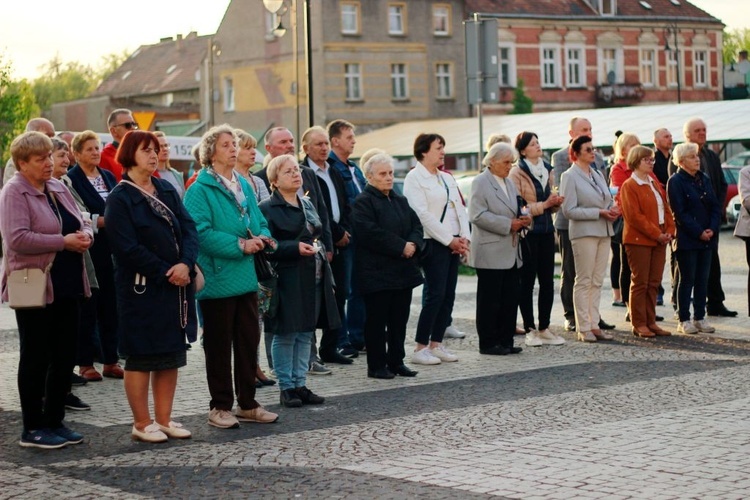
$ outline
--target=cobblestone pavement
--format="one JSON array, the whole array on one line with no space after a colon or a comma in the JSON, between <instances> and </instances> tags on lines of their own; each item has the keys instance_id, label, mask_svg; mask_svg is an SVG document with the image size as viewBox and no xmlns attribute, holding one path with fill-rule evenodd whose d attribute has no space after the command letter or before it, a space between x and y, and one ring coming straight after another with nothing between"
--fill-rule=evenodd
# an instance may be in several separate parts
<instances>
[{"instance_id":1,"label":"cobblestone pavement","mask_svg":"<svg viewBox=\"0 0 750 500\"><path fill-rule=\"evenodd\" d=\"M193 439L151 446L129 440L131 418L120 381L107 379L73 390L94 408L88 412L68 412L68 425L87 436L83 444L49 452L18 447L21 424L15 377L18 357L18 341L13 312L0 307L0 498L76 497L81 498L234 498L489 498L747 498L750 494L750 422L750 362L744 254L741 244L724 232L721 246L727 306L741 311L737 319L711 319L718 330L714 335L680 336L650 340L633 337L624 321L624 309L609 306L610 288L603 293L602 317L619 325L613 342L583 345L562 331L559 302L553 310L553 329L569 341L562 347L525 348L520 356L492 357L479 355L473 317L475 280L461 277L453 323L468 333L467 339L445 342L460 358L460 362L420 368L416 379L368 380L363 357L350 366L333 365L333 376L309 377L309 387L328 398L325 405L298 409L279 408L277 388L259 389L258 401L281 416L278 423L267 425L243 424L240 429L220 430L206 425L208 399L201 348L196 345L188 354L188 366L181 371L173 416L193 432ZM407 348L409 352L421 298L415 293ZM676 330L670 307L659 307L666 329Z\"/></svg>"}]
</instances>

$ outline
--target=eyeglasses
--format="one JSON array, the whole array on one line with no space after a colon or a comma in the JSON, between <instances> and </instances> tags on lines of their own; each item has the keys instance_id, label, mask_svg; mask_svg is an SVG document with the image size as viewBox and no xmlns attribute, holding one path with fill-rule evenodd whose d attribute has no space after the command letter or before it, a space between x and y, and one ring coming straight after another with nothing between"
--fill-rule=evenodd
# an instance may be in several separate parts
<instances>
[{"instance_id":1,"label":"eyeglasses","mask_svg":"<svg viewBox=\"0 0 750 500\"><path fill-rule=\"evenodd\" d=\"M651 164L655 163L655 158L651 157L649 158L644 158L641 160Z\"/></svg>"},{"instance_id":2,"label":"eyeglasses","mask_svg":"<svg viewBox=\"0 0 750 500\"><path fill-rule=\"evenodd\" d=\"M594 148L592 147L584 147L586 148L582 148L582 152L590 153L594 151Z\"/></svg>"},{"instance_id":3,"label":"eyeglasses","mask_svg":"<svg viewBox=\"0 0 750 500\"><path fill-rule=\"evenodd\" d=\"M116 124L115 127L117 127L121 126L128 130L138 130L138 124L135 122L124 122L126 123Z\"/></svg>"}]
</instances>

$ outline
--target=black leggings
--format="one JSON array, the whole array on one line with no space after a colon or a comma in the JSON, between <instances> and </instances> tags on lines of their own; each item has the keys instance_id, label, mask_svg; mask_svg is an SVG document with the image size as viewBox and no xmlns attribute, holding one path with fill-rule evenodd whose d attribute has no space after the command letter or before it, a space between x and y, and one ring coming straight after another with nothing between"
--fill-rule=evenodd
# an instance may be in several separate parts
<instances>
[{"instance_id":1,"label":"black leggings","mask_svg":"<svg viewBox=\"0 0 750 500\"><path fill-rule=\"evenodd\" d=\"M521 290L519 304L525 330L535 329L533 302L534 288L537 278L539 282L538 315L538 326L540 331L549 328L554 294L554 272L555 268L554 257L555 250L554 239L554 233L540 234L528 233L521 243L523 261L523 265L520 270L521 276Z\"/></svg>"}]
</instances>

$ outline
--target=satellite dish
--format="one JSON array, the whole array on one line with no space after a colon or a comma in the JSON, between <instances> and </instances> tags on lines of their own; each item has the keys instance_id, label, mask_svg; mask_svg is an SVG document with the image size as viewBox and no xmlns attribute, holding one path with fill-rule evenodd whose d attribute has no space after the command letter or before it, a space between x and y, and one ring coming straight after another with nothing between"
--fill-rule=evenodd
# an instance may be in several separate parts
<instances>
[{"instance_id":1,"label":"satellite dish","mask_svg":"<svg viewBox=\"0 0 750 500\"><path fill-rule=\"evenodd\" d=\"M615 84L616 78L615 72L612 70L610 70L607 74L607 80L608 84L612 85Z\"/></svg>"}]
</instances>

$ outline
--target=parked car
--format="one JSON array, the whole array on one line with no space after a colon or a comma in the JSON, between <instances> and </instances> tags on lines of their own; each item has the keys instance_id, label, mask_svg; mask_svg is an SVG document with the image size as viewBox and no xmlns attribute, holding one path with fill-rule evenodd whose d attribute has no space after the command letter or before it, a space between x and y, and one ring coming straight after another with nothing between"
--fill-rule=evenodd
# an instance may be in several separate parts
<instances>
[{"instance_id":1,"label":"parked car","mask_svg":"<svg viewBox=\"0 0 750 500\"><path fill-rule=\"evenodd\" d=\"M474 171L468 171L466 172L455 172L454 175L456 182L463 197L465 203L467 207L471 196L471 192L472 184L475 178L480 172Z\"/></svg>"},{"instance_id":2,"label":"parked car","mask_svg":"<svg viewBox=\"0 0 750 500\"><path fill-rule=\"evenodd\" d=\"M728 162L722 165L723 169L723 173L728 185L726 197L723 201L723 209L726 210L730 202L730 200L738 194L738 183L740 170L744 167L740 166L730 165ZM731 161L738 157L733 157L730 161ZM748 160L750 161L750 156L748 156Z\"/></svg>"},{"instance_id":3,"label":"parked car","mask_svg":"<svg viewBox=\"0 0 750 500\"><path fill-rule=\"evenodd\" d=\"M746 151L738 154L732 157L725 162L724 165L735 167L740 167L740 168L745 166L750 165L750 151Z\"/></svg>"},{"instance_id":4,"label":"parked car","mask_svg":"<svg viewBox=\"0 0 750 500\"><path fill-rule=\"evenodd\" d=\"M726 208L726 214L727 224L733 228L736 224L739 217L739 213L742 208L742 202L741 197L738 193L730 200Z\"/></svg>"}]
</instances>

